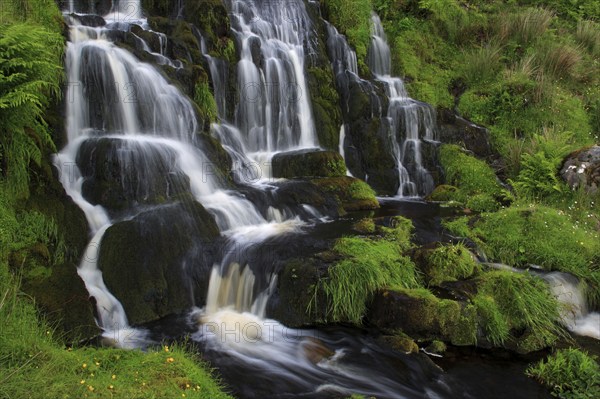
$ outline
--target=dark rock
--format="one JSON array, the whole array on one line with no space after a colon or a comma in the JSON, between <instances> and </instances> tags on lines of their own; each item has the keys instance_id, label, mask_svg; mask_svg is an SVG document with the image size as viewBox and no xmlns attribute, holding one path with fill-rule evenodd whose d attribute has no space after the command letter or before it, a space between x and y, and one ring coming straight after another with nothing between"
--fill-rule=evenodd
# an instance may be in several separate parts
<instances>
[{"instance_id":1,"label":"dark rock","mask_svg":"<svg viewBox=\"0 0 600 399\"><path fill-rule=\"evenodd\" d=\"M83 25L93 27L101 27L106 25L106 21L101 16L94 14L75 14L73 13L68 16Z\"/></svg>"},{"instance_id":2,"label":"dark rock","mask_svg":"<svg viewBox=\"0 0 600 399\"><path fill-rule=\"evenodd\" d=\"M160 204L184 196L191 196L190 190L189 179L177 166L177 154L168 147L157 144L110 138L87 139L81 146L76 161L84 179L82 190L84 197L94 204L99 204L113 211L118 211L142 204Z\"/></svg>"},{"instance_id":3,"label":"dark rock","mask_svg":"<svg viewBox=\"0 0 600 399\"><path fill-rule=\"evenodd\" d=\"M490 134L487 128L475 124L459 116L453 111L446 109L438 109L437 114L438 118L439 140L444 143L460 145L472 152L478 157L485 158L492 156L493 154L490 142Z\"/></svg>"},{"instance_id":4,"label":"dark rock","mask_svg":"<svg viewBox=\"0 0 600 399\"><path fill-rule=\"evenodd\" d=\"M322 151L318 149L305 149L303 150L291 151L276 154L272 159L272 169L274 177L294 178L303 177L333 177L344 176L346 172L345 162L339 153L332 151Z\"/></svg>"},{"instance_id":5,"label":"dark rock","mask_svg":"<svg viewBox=\"0 0 600 399\"><path fill-rule=\"evenodd\" d=\"M306 337L300 342L300 346L303 352L304 357L306 357L311 363L316 364L325 359L327 359L334 355L334 353L331 349L326 346L324 342L316 338L312 337Z\"/></svg>"},{"instance_id":6,"label":"dark rock","mask_svg":"<svg viewBox=\"0 0 600 399\"><path fill-rule=\"evenodd\" d=\"M600 186L600 145L594 145L594 146L576 151L565 158L560 174L564 181L574 190L581 188L587 193L592 195L597 193Z\"/></svg>"},{"instance_id":7,"label":"dark rock","mask_svg":"<svg viewBox=\"0 0 600 399\"><path fill-rule=\"evenodd\" d=\"M345 211L368 210L379 208L379 203L375 196L375 192L364 182L356 178L345 176L337 177L316 179L312 180L313 183L326 192L334 195L340 205Z\"/></svg>"},{"instance_id":8,"label":"dark rock","mask_svg":"<svg viewBox=\"0 0 600 399\"><path fill-rule=\"evenodd\" d=\"M217 257L219 231L214 219L199 203L190 201L162 206L154 210L142 213L130 220L117 223L107 230L102 240L99 254L98 265L103 273L104 280L111 293L117 297L123 305L130 323L135 325L158 319L168 314L179 312L204 301L211 268Z\"/></svg>"}]
</instances>

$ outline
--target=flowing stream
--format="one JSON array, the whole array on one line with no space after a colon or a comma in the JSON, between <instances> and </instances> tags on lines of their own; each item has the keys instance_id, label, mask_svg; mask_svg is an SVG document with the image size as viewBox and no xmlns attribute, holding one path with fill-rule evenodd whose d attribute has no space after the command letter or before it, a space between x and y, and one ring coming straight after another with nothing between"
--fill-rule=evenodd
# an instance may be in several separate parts
<instances>
[{"instance_id":1,"label":"flowing stream","mask_svg":"<svg viewBox=\"0 0 600 399\"><path fill-rule=\"evenodd\" d=\"M236 392L243 397L340 397L355 393L382 398L454 398L454 392L465 392L464 397L478 397L459 381L443 373L423 357L387 353L369 336L353 330L290 329L266 316L267 303L277 284L276 275L247 255L251 249L274 237L301 235L310 227L307 222L322 219L322 213L306 204L281 209L275 203L263 208L203 169L210 159L196 140L199 127L191 102L152 66L141 61L114 43L119 32L128 32L133 24L149 31L138 1L133 3L135 11L118 7L105 16L106 26L98 27L83 26L76 16L65 16L70 29L66 52L68 87L66 94L66 115L67 145L54 157L64 188L84 212L90 227L90 240L78 271L97 307L97 323L116 346L135 347L152 340L146 331L130 327L124 307L105 285L97 259L104 235L116 224L165 205L150 201L160 186L161 194L172 199L187 191L215 217L226 251L211 269L205 308L198 308L188 315L195 330L191 337L204 345L206 355L232 383L241 374L253 373L249 389ZM238 90L243 94L235 105L232 120L228 120L220 61L202 50L209 64L221 123L211 125L211 130L241 169L252 163L259 164L259 177L251 182L238 178L236 183L267 194L277 190L270 182L269 160L278 152L319 147L305 77L305 60L315 34L303 0L288 0L288 8L276 2L252 0L232 1L229 6L241 57L237 65ZM389 101L387 112L399 176L398 196L416 196L433 184L428 171L422 166L421 141L435 139L433 125L435 118L432 109L407 97L401 80L390 76L391 60L379 18L373 16L373 40L368 61L379 83L384 84ZM118 181L127 206L117 208L105 197L96 198L90 182L104 165L109 165L111 177ZM334 67L339 85L343 85L342 74L359 79L355 55L342 37L330 26L330 47L340 52L341 62ZM182 66L165 55L166 37L159 35L161 51L153 53L139 36L140 47L155 57L158 63L174 69ZM340 153L345 154L346 125L340 127ZM99 156L105 151L110 156L90 166L88 157Z\"/></svg>"}]
</instances>

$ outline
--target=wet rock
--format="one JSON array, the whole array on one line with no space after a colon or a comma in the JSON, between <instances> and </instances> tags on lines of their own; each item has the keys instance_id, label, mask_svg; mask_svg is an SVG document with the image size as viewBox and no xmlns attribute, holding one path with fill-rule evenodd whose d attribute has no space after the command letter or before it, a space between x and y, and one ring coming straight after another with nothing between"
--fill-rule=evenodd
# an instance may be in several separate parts
<instances>
[{"instance_id":1,"label":"wet rock","mask_svg":"<svg viewBox=\"0 0 600 399\"><path fill-rule=\"evenodd\" d=\"M438 201L443 202L452 201L455 197L459 190L457 187L451 185L443 184L436 187L433 192L425 198L429 201Z\"/></svg>"},{"instance_id":2,"label":"wet rock","mask_svg":"<svg viewBox=\"0 0 600 399\"><path fill-rule=\"evenodd\" d=\"M460 145L472 152L477 156L483 158L490 157L493 153L490 142L490 134L487 128L477 125L459 116L453 111L446 109L438 109L437 114L438 118L439 140L444 143Z\"/></svg>"},{"instance_id":3,"label":"wet rock","mask_svg":"<svg viewBox=\"0 0 600 399\"><path fill-rule=\"evenodd\" d=\"M218 247L219 231L214 219L199 203L190 201L166 205L140 214L130 220L117 223L107 230L100 245L98 264L103 273L104 281L108 288L122 303L130 323L134 325L154 320L171 313L176 313L197 304L202 304L204 300L211 268L216 258Z\"/></svg>"},{"instance_id":4,"label":"wet rock","mask_svg":"<svg viewBox=\"0 0 600 399\"><path fill-rule=\"evenodd\" d=\"M325 345L325 343L318 339L313 337L306 337L301 341L300 346L302 348L303 354L311 363L316 364L323 360L327 359L334 355L333 351Z\"/></svg>"},{"instance_id":5,"label":"wet rock","mask_svg":"<svg viewBox=\"0 0 600 399\"><path fill-rule=\"evenodd\" d=\"M393 335L386 335L379 337L378 341L385 345L390 347L395 350L406 353L419 353L419 348L416 342L412 338L405 334L400 332Z\"/></svg>"},{"instance_id":6,"label":"wet rock","mask_svg":"<svg viewBox=\"0 0 600 399\"><path fill-rule=\"evenodd\" d=\"M336 177L316 179L312 180L313 183L326 192L334 195L341 207L346 211L364 210L379 209L379 203L375 197L375 193L371 187L361 180L351 177L343 176L341 177Z\"/></svg>"},{"instance_id":7,"label":"wet rock","mask_svg":"<svg viewBox=\"0 0 600 399\"><path fill-rule=\"evenodd\" d=\"M186 196L191 196L189 178L177 167L177 156L173 150L159 144L147 143L111 138L87 139L82 145L78 153L76 162L84 179L82 190L84 197L94 204L99 204L112 211L119 211L139 205L159 204Z\"/></svg>"},{"instance_id":8,"label":"wet rock","mask_svg":"<svg viewBox=\"0 0 600 399\"><path fill-rule=\"evenodd\" d=\"M594 146L576 151L566 157L560 172L560 174L564 181L574 190L581 188L588 194L597 194L600 187L600 145L594 145Z\"/></svg>"},{"instance_id":9,"label":"wet rock","mask_svg":"<svg viewBox=\"0 0 600 399\"><path fill-rule=\"evenodd\" d=\"M304 149L304 150L290 151L276 154L272 159L272 169L274 177L292 178L307 177L329 177L344 176L346 171L344 160L339 153L332 151L323 151L316 149Z\"/></svg>"},{"instance_id":10,"label":"wet rock","mask_svg":"<svg viewBox=\"0 0 600 399\"><path fill-rule=\"evenodd\" d=\"M101 27L106 25L106 21L101 16L93 14L77 14L73 13L68 16L79 23L79 24L92 27Z\"/></svg>"}]
</instances>

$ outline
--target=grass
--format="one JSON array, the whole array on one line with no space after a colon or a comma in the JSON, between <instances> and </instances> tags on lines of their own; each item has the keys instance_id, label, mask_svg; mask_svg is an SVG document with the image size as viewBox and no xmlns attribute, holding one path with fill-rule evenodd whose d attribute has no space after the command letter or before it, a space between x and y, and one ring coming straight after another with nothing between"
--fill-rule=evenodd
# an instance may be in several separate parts
<instances>
[{"instance_id":1,"label":"grass","mask_svg":"<svg viewBox=\"0 0 600 399\"><path fill-rule=\"evenodd\" d=\"M500 208L500 202L506 194L501 185L498 183L497 178L492 168L488 166L485 162L465 153L459 146L453 145L442 145L440 153L440 160L443 165L447 183L458 187L458 190L450 195L451 199L460 202L475 211L490 211Z\"/></svg>"},{"instance_id":2,"label":"grass","mask_svg":"<svg viewBox=\"0 0 600 399\"><path fill-rule=\"evenodd\" d=\"M575 40L579 43L591 53L594 57L600 55L600 28L597 22L586 20L582 20L578 22L577 29L575 35Z\"/></svg>"},{"instance_id":3,"label":"grass","mask_svg":"<svg viewBox=\"0 0 600 399\"><path fill-rule=\"evenodd\" d=\"M551 388L553 396L568 399L590 399L600 397L600 367L595 356L591 356L586 352L571 348L556 351L545 360L541 360L528 368L526 374Z\"/></svg>"},{"instance_id":4,"label":"grass","mask_svg":"<svg viewBox=\"0 0 600 399\"><path fill-rule=\"evenodd\" d=\"M478 278L478 290L472 301L476 308L486 338L496 345L504 343L510 336L510 331L527 331L531 333L526 343L528 349L532 345L536 348L542 348L555 342L558 337L564 336L563 330L558 326L559 314L558 303L542 280L525 273L517 273L502 271L493 271L484 274Z\"/></svg>"},{"instance_id":5,"label":"grass","mask_svg":"<svg viewBox=\"0 0 600 399\"><path fill-rule=\"evenodd\" d=\"M541 8L527 8L515 13L500 15L497 25L498 30L497 35L504 42L509 40L513 40L522 45L526 45L542 37L549 27L554 16L554 12Z\"/></svg>"},{"instance_id":6,"label":"grass","mask_svg":"<svg viewBox=\"0 0 600 399\"><path fill-rule=\"evenodd\" d=\"M31 299L21 294L18 289L18 281L9 273L5 262L0 260L0 323L4 326L0 339L0 397L17 398L122 398L145 397L229 398L212 374L206 364L181 347L160 348L147 351L91 348L68 348L61 344L55 331L40 318Z\"/></svg>"},{"instance_id":7,"label":"grass","mask_svg":"<svg viewBox=\"0 0 600 399\"><path fill-rule=\"evenodd\" d=\"M328 269L328 276L319 283L328 297L328 321L348 321L356 324L360 324L365 313L367 304L377 290L390 286L397 286L411 288L420 286L420 278L412 261L402 253L410 246L410 233L413 225L408 221L404 223L396 221L395 225L387 229L384 238L369 238L347 237L339 239L333 247L333 251L340 260Z\"/></svg>"},{"instance_id":8,"label":"grass","mask_svg":"<svg viewBox=\"0 0 600 399\"><path fill-rule=\"evenodd\" d=\"M443 282L448 281L454 281L470 277L479 270L479 265L473 258L470 252L464 245L465 244L456 244L446 245L437 247L426 255L426 262L427 266L424 271L425 277L429 285L439 285Z\"/></svg>"}]
</instances>

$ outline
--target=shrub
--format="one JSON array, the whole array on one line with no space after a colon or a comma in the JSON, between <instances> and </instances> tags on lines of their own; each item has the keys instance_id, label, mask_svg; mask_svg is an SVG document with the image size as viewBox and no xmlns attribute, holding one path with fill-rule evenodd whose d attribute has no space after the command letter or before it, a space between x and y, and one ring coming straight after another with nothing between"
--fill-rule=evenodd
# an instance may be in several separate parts
<instances>
[{"instance_id":1,"label":"shrub","mask_svg":"<svg viewBox=\"0 0 600 399\"><path fill-rule=\"evenodd\" d=\"M521 196L539 199L546 198L553 195L562 194L565 189L565 185L557 176L559 168L562 162L562 158L555 158L549 157L545 152L541 151L533 154L527 153L522 155L521 169L516 180L511 182L517 194Z\"/></svg>"},{"instance_id":2,"label":"shrub","mask_svg":"<svg viewBox=\"0 0 600 399\"><path fill-rule=\"evenodd\" d=\"M526 371L527 375L536 379L551 388L553 396L568 399L590 399L600 397L600 367L595 356L591 356L586 352L576 349L570 348L556 351L544 361L544 359L531 366Z\"/></svg>"}]
</instances>

